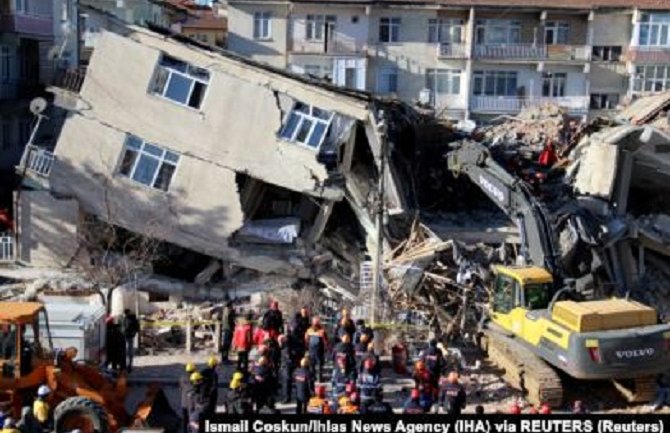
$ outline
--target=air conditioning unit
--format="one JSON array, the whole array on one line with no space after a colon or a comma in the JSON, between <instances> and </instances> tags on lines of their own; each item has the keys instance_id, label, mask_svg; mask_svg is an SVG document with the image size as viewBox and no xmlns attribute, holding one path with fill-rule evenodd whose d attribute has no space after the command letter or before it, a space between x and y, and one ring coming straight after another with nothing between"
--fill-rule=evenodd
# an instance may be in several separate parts
<instances>
[{"instance_id":1,"label":"air conditioning unit","mask_svg":"<svg viewBox=\"0 0 670 433\"><path fill-rule=\"evenodd\" d=\"M430 105L433 99L431 90L427 88L423 88L419 93L419 103L422 105Z\"/></svg>"}]
</instances>

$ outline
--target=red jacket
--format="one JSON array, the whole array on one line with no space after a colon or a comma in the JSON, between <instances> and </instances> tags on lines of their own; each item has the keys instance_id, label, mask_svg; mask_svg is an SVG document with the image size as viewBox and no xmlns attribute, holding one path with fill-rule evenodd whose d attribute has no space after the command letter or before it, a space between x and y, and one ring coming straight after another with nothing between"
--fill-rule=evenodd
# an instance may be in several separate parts
<instances>
[{"instance_id":1,"label":"red jacket","mask_svg":"<svg viewBox=\"0 0 670 433\"><path fill-rule=\"evenodd\" d=\"M253 327L251 323L245 322L247 323L240 323L235 326L233 337L233 348L239 351L250 351L252 347L253 341Z\"/></svg>"}]
</instances>

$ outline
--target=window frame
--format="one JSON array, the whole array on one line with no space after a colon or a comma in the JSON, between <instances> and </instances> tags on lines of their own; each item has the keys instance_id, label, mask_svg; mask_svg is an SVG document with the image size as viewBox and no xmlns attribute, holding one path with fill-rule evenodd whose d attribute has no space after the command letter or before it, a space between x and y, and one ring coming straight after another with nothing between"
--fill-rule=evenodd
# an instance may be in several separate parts
<instances>
[{"instance_id":1,"label":"window frame","mask_svg":"<svg viewBox=\"0 0 670 433\"><path fill-rule=\"evenodd\" d=\"M321 109L310 104L304 103L299 101L295 101L292 106L290 111L287 112L283 120L277 135L280 139L314 151L318 153L326 138L334 117L334 112ZM312 146L308 144L315 130L316 123L320 123L325 125L323 134L316 146ZM295 126L293 131L289 137L283 134L288 127L289 121L294 114L300 118ZM304 141L297 140L305 120L311 121L311 123L309 131ZM324 119L313 114L315 108L322 111L327 112L329 116L327 121ZM304 106L308 107L309 113L297 110L299 106Z\"/></svg>"},{"instance_id":2,"label":"window frame","mask_svg":"<svg viewBox=\"0 0 670 433\"><path fill-rule=\"evenodd\" d=\"M489 45L498 46L508 44L521 44L521 25L520 21L507 19L483 19L481 20L477 20L475 27L475 45ZM501 41L492 41L491 34L493 29L503 30L505 38L505 40Z\"/></svg>"},{"instance_id":3,"label":"window frame","mask_svg":"<svg viewBox=\"0 0 670 433\"><path fill-rule=\"evenodd\" d=\"M623 47L615 45L598 45L592 47L592 61L597 62L618 62L622 61L623 51Z\"/></svg>"},{"instance_id":4,"label":"window frame","mask_svg":"<svg viewBox=\"0 0 670 433\"><path fill-rule=\"evenodd\" d=\"M272 13L269 11L255 11L253 17L253 24L252 35L254 40L268 41L272 39ZM263 30L267 30L267 33L264 33Z\"/></svg>"},{"instance_id":5,"label":"window frame","mask_svg":"<svg viewBox=\"0 0 670 433\"><path fill-rule=\"evenodd\" d=\"M472 77L472 93L474 96L497 97L516 97L519 89L519 76L517 71L485 70L480 70L478 71L474 71ZM505 93L500 95L498 92L500 82L504 78ZM511 82L515 83L513 95L506 91L510 88ZM487 84L492 81L492 86L493 92L489 94L487 91ZM478 93L477 91L477 81L481 80L481 87Z\"/></svg>"},{"instance_id":6,"label":"window frame","mask_svg":"<svg viewBox=\"0 0 670 433\"><path fill-rule=\"evenodd\" d=\"M640 65L636 66L635 73L633 80L633 93L656 93L670 90L670 64L663 64L661 65ZM663 70L663 73L658 72Z\"/></svg>"},{"instance_id":7,"label":"window frame","mask_svg":"<svg viewBox=\"0 0 670 433\"><path fill-rule=\"evenodd\" d=\"M621 99L619 93L591 93L589 99L589 109L598 110L611 110L615 109L619 104Z\"/></svg>"},{"instance_id":8,"label":"window frame","mask_svg":"<svg viewBox=\"0 0 670 433\"><path fill-rule=\"evenodd\" d=\"M337 21L337 15L317 14L307 14L305 20L305 40L309 41L318 42L324 41L329 25L336 25Z\"/></svg>"},{"instance_id":9,"label":"window frame","mask_svg":"<svg viewBox=\"0 0 670 433\"><path fill-rule=\"evenodd\" d=\"M428 21L428 43L453 44L463 43L464 29L464 20L456 18L443 19L439 18L430 18ZM457 29L460 37L456 38L453 37L455 32L452 32L452 29Z\"/></svg>"},{"instance_id":10,"label":"window frame","mask_svg":"<svg viewBox=\"0 0 670 433\"><path fill-rule=\"evenodd\" d=\"M463 71L458 69L442 68L427 68L425 74L425 85L435 96L439 95L460 96L463 89L462 86L462 81ZM447 91L445 92L437 90L445 87L439 85L440 80L445 80ZM454 92L456 85L458 87L458 91Z\"/></svg>"},{"instance_id":11,"label":"window frame","mask_svg":"<svg viewBox=\"0 0 670 433\"><path fill-rule=\"evenodd\" d=\"M541 79L542 97L554 98L565 97L568 79L567 73L563 72L546 73L546 72L542 74Z\"/></svg>"},{"instance_id":12,"label":"window frame","mask_svg":"<svg viewBox=\"0 0 670 433\"><path fill-rule=\"evenodd\" d=\"M211 74L209 70L194 65L162 52L155 70L149 88L150 93L160 98L189 109L200 111L204 104L207 96L211 78ZM188 92L188 96L185 103L167 96L166 95L173 76L178 74L181 78L191 80ZM169 58L173 61L179 62L185 64L187 71L191 68L206 71L208 75L207 80L176 69L172 67L162 64L165 58ZM205 86L198 107L191 106L188 102L192 98L196 83L197 82ZM162 86L162 89L159 93L156 89L158 79L163 70L168 74Z\"/></svg>"},{"instance_id":13,"label":"window frame","mask_svg":"<svg viewBox=\"0 0 670 433\"><path fill-rule=\"evenodd\" d=\"M400 17L395 16L393 17L379 17L378 35L378 39L380 43L400 43L400 27L402 22ZM383 27L387 29L387 38L382 38L382 31Z\"/></svg>"},{"instance_id":14,"label":"window frame","mask_svg":"<svg viewBox=\"0 0 670 433\"><path fill-rule=\"evenodd\" d=\"M126 134L117 168L115 172L117 175L134 183L150 189L165 193L169 192L173 181L178 171L182 153L167 149L164 146L149 142L139 137L132 134ZM149 185L134 178L142 156L145 156L158 162ZM162 168L164 164L170 165L174 167L166 188L165 189L155 186ZM136 153L128 173L123 173L126 154L131 151ZM147 145L152 146L162 151L160 157L144 150ZM131 148L130 143L133 139L140 144L137 148ZM176 161L171 161L166 158L168 153L172 154L176 156Z\"/></svg>"},{"instance_id":15,"label":"window frame","mask_svg":"<svg viewBox=\"0 0 670 433\"><path fill-rule=\"evenodd\" d=\"M647 47L670 48L670 13L643 13L640 20L637 24L638 25L637 40L637 45L643 47Z\"/></svg>"},{"instance_id":16,"label":"window frame","mask_svg":"<svg viewBox=\"0 0 670 433\"><path fill-rule=\"evenodd\" d=\"M544 45L569 45L570 27L570 23L563 21L547 21L544 27ZM548 32L551 32L552 36L551 41L547 41ZM565 38L564 42L561 39L562 31Z\"/></svg>"}]
</instances>

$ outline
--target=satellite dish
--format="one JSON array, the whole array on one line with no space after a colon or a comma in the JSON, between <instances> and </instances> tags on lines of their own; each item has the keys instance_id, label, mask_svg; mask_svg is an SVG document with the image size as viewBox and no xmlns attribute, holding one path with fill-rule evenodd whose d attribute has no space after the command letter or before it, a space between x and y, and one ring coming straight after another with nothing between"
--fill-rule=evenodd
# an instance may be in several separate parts
<instances>
[{"instance_id":1,"label":"satellite dish","mask_svg":"<svg viewBox=\"0 0 670 433\"><path fill-rule=\"evenodd\" d=\"M47 103L46 99L45 99L41 97L37 97L32 100L29 107L31 112L35 115L39 115L40 114L46 109L48 104Z\"/></svg>"}]
</instances>

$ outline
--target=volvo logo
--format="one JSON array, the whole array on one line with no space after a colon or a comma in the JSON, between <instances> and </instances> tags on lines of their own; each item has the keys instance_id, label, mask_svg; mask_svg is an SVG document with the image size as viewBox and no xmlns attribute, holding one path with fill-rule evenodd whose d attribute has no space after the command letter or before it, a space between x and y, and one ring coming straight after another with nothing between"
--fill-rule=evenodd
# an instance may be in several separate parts
<instances>
[{"instance_id":1,"label":"volvo logo","mask_svg":"<svg viewBox=\"0 0 670 433\"><path fill-rule=\"evenodd\" d=\"M627 359L645 357L651 357L656 351L652 348L642 348L644 349L624 350L616 350L616 356L620 359Z\"/></svg>"},{"instance_id":2,"label":"volvo logo","mask_svg":"<svg viewBox=\"0 0 670 433\"><path fill-rule=\"evenodd\" d=\"M500 202L504 202L504 193L490 181L481 175L479 175L478 181L481 186L492 195Z\"/></svg>"}]
</instances>

